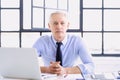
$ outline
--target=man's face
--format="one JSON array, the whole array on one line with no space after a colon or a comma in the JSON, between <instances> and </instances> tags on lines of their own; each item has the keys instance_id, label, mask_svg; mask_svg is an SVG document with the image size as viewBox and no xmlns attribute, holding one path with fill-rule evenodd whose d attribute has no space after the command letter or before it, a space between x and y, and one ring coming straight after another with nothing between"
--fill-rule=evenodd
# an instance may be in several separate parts
<instances>
[{"instance_id":1,"label":"man's face","mask_svg":"<svg viewBox=\"0 0 120 80\"><path fill-rule=\"evenodd\" d=\"M49 25L49 28L53 34L53 35L56 39L62 37L64 37L66 34L66 32L69 26L69 23L66 17L62 14L56 14L52 15L52 16L48 25Z\"/></svg>"}]
</instances>

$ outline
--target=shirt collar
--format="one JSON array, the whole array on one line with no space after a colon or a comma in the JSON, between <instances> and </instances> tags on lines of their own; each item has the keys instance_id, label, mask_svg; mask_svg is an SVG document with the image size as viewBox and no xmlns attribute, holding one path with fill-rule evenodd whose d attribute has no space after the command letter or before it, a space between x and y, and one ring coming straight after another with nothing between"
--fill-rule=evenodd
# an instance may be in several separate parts
<instances>
[{"instance_id":1,"label":"shirt collar","mask_svg":"<svg viewBox=\"0 0 120 80\"><path fill-rule=\"evenodd\" d=\"M63 46L64 45L67 43L67 39L68 35L67 34L62 42ZM54 38L52 34L52 39L55 45L56 45L56 41L57 42Z\"/></svg>"}]
</instances>

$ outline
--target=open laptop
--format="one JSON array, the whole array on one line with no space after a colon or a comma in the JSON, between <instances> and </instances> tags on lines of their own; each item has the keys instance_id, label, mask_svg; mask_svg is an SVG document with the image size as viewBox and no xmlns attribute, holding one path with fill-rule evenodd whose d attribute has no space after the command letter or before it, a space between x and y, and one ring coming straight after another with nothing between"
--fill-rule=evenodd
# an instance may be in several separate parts
<instances>
[{"instance_id":1,"label":"open laptop","mask_svg":"<svg viewBox=\"0 0 120 80\"><path fill-rule=\"evenodd\" d=\"M0 75L1 75L6 78L11 78L26 79L41 80L40 68L39 66L37 54L35 49L33 48L0 48Z\"/></svg>"}]
</instances>

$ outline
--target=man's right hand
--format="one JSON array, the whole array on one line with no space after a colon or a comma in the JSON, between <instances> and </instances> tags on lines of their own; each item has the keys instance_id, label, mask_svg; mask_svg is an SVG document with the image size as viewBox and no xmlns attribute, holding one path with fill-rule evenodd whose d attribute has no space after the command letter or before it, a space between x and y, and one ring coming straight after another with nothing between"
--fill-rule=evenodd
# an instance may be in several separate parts
<instances>
[{"instance_id":1,"label":"man's right hand","mask_svg":"<svg viewBox=\"0 0 120 80\"><path fill-rule=\"evenodd\" d=\"M49 74L50 73L60 75L62 75L67 74L65 68L63 68L60 64L60 62L51 62L50 65L47 70Z\"/></svg>"}]
</instances>

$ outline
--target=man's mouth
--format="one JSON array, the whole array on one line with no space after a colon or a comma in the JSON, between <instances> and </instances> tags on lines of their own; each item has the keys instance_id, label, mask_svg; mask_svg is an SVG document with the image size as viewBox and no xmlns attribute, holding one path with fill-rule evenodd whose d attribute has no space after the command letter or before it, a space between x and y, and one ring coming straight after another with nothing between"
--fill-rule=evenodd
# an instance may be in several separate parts
<instances>
[{"instance_id":1,"label":"man's mouth","mask_svg":"<svg viewBox=\"0 0 120 80\"><path fill-rule=\"evenodd\" d=\"M63 32L61 31L55 31L58 32Z\"/></svg>"}]
</instances>

